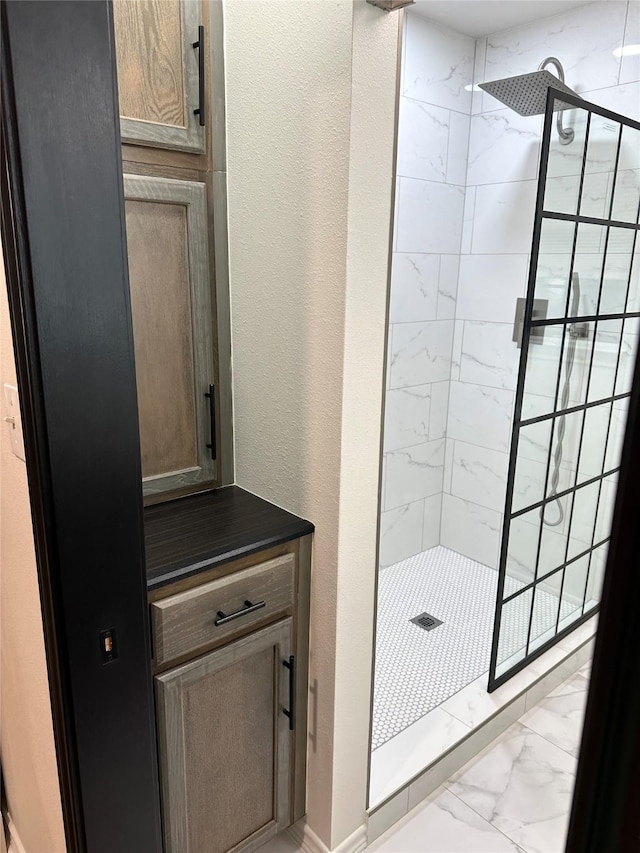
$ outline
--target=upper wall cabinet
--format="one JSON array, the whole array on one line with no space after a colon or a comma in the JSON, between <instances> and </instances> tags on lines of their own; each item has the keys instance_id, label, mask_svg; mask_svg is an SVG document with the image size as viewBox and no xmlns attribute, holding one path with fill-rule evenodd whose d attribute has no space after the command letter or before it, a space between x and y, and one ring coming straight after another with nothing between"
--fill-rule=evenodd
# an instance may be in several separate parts
<instances>
[{"instance_id":1,"label":"upper wall cabinet","mask_svg":"<svg viewBox=\"0 0 640 853\"><path fill-rule=\"evenodd\" d=\"M122 142L203 153L205 149L205 55L203 30L202 5L198 0L113 0Z\"/></svg>"},{"instance_id":2,"label":"upper wall cabinet","mask_svg":"<svg viewBox=\"0 0 640 853\"><path fill-rule=\"evenodd\" d=\"M149 496L217 481L215 440L214 347L213 314L206 238L206 188L203 183L147 176L125 175L124 182L131 302L137 379L143 483L144 495Z\"/></svg>"}]
</instances>

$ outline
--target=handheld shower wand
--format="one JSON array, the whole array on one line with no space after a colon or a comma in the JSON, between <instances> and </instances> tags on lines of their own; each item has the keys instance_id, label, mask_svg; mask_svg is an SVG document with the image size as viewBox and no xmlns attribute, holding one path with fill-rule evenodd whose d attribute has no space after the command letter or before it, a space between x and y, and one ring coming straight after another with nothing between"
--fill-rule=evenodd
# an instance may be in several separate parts
<instances>
[{"instance_id":1,"label":"handheld shower wand","mask_svg":"<svg viewBox=\"0 0 640 853\"><path fill-rule=\"evenodd\" d=\"M540 517L543 523L550 527L556 527L562 524L565 514L561 501L557 498L563 452L563 446L566 428L566 415L562 414L557 418L557 436L554 457L554 468L551 479L549 497L554 498L558 509L558 518L555 522L547 520L545 511L550 504L545 504L540 510ZM571 377L573 370L578 338L585 337L585 330L583 324L575 323L568 327L569 342L568 342L564 384L561 396L560 406L562 411L566 410L569 404L571 391ZM579 274L574 271L572 278L571 316L577 316L581 297Z\"/></svg>"}]
</instances>

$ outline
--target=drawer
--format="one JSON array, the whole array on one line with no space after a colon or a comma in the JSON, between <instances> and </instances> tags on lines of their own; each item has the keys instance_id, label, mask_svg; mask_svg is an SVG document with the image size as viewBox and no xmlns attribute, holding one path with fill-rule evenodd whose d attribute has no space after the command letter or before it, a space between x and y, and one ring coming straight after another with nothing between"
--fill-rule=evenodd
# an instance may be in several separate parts
<instances>
[{"instance_id":1,"label":"drawer","mask_svg":"<svg viewBox=\"0 0 640 853\"><path fill-rule=\"evenodd\" d=\"M150 604L155 664L161 665L212 644L229 639L241 631L293 607L295 555L287 554Z\"/></svg>"}]
</instances>

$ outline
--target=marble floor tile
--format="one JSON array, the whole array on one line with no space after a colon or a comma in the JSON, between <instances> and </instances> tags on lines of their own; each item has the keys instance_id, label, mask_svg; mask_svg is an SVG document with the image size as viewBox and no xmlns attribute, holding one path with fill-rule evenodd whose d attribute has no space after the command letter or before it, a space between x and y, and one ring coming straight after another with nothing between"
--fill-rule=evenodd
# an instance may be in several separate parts
<instances>
[{"instance_id":1,"label":"marble floor tile","mask_svg":"<svg viewBox=\"0 0 640 853\"><path fill-rule=\"evenodd\" d=\"M529 853L559 853L563 850L575 774L576 760L564 751L517 722L508 731L453 777L446 787L496 828Z\"/></svg>"},{"instance_id":2,"label":"marble floor tile","mask_svg":"<svg viewBox=\"0 0 640 853\"><path fill-rule=\"evenodd\" d=\"M395 792L470 733L471 729L467 725L437 707L371 753L370 791L369 795L370 807L374 807Z\"/></svg>"},{"instance_id":3,"label":"marble floor tile","mask_svg":"<svg viewBox=\"0 0 640 853\"><path fill-rule=\"evenodd\" d=\"M590 677L591 671L592 661L590 660L579 669L577 674L582 676L587 679Z\"/></svg>"},{"instance_id":4,"label":"marble floor tile","mask_svg":"<svg viewBox=\"0 0 640 853\"><path fill-rule=\"evenodd\" d=\"M579 751L583 721L589 683L582 675L576 674L550 693L547 697L543 699L521 719L521 723L570 754L577 757Z\"/></svg>"},{"instance_id":5,"label":"marble floor tile","mask_svg":"<svg viewBox=\"0 0 640 853\"><path fill-rule=\"evenodd\" d=\"M427 801L416 808L400 824L374 843L368 850L383 853L472 853L500 853L504 851L518 853L520 848L450 792L440 787Z\"/></svg>"}]
</instances>

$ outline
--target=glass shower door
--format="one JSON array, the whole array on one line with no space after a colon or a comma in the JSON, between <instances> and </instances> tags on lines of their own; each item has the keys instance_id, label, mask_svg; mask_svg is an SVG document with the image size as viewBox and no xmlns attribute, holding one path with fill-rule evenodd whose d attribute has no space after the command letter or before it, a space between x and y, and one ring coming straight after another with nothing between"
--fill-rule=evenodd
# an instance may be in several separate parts
<instances>
[{"instance_id":1,"label":"glass shower door","mask_svg":"<svg viewBox=\"0 0 640 853\"><path fill-rule=\"evenodd\" d=\"M529 282L522 331L522 351L515 405L489 683L490 692L598 610L603 579L639 329L640 305L639 213L640 209L640 123L564 94L550 90L545 119ZM576 131L572 144L562 144L555 133L554 108L560 103L566 108L565 121Z\"/></svg>"}]
</instances>

